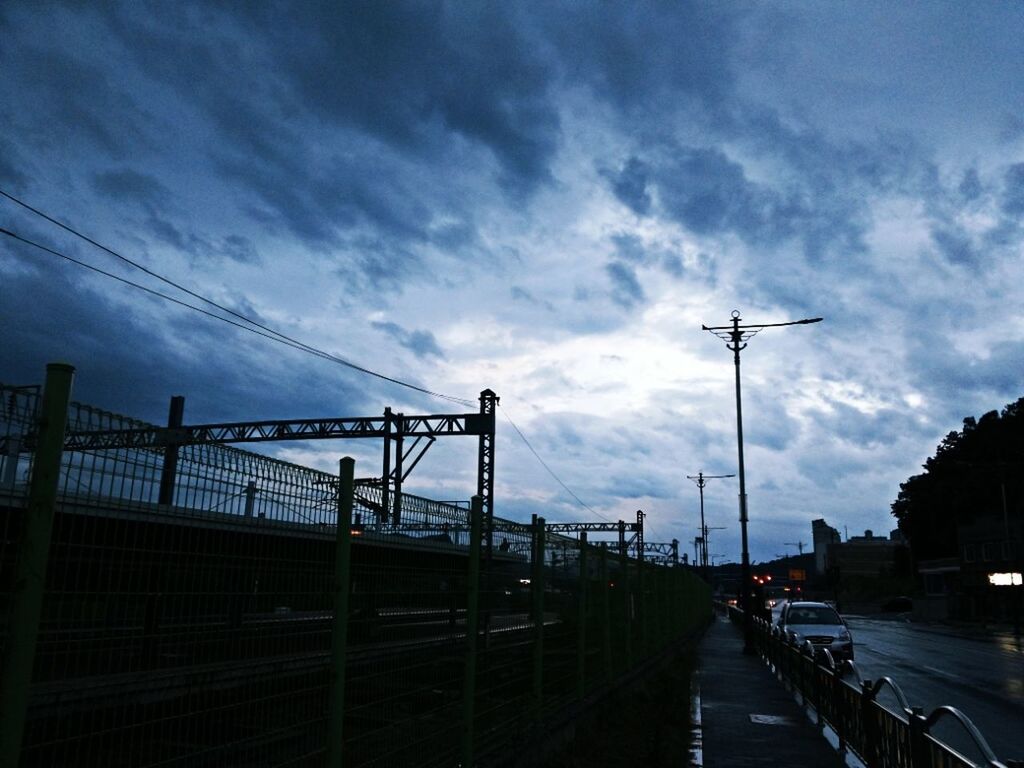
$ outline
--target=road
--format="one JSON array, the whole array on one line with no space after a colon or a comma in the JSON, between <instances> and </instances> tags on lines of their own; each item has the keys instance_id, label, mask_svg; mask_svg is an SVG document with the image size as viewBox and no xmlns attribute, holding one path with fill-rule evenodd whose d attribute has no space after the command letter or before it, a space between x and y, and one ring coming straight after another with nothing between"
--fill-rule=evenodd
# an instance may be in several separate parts
<instances>
[{"instance_id":1,"label":"road","mask_svg":"<svg viewBox=\"0 0 1024 768\"><path fill-rule=\"evenodd\" d=\"M1011 633L986 634L982 631L877 618L846 616L855 640L856 665L863 678L874 680L887 675L899 685L911 706L922 706L926 715L941 705L954 706L970 718L1000 759L1024 759L1024 639L1015 639ZM979 756L964 737L962 729L951 720L946 727L941 721L933 733L972 759ZM895 696L889 695L878 699L887 706L896 709Z\"/></svg>"}]
</instances>

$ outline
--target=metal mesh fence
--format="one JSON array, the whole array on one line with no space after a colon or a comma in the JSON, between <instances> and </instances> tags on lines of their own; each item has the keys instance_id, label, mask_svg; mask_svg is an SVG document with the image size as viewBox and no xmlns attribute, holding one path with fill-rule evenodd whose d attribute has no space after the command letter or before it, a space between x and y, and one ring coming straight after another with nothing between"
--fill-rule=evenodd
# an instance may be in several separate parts
<instances>
[{"instance_id":1,"label":"metal mesh fence","mask_svg":"<svg viewBox=\"0 0 1024 768\"><path fill-rule=\"evenodd\" d=\"M64 452L24 736L19 757L21 766L271 766L324 764L331 734L342 734L346 766L454 766L466 752L467 723L472 712L471 754L494 759L578 699L592 694L700 623L709 611L706 589L685 569L658 567L524 523L495 519L489 555L482 556L478 581L471 573L471 510L390 491L391 515L384 519L381 486L356 486L351 517L347 600L343 721L328 721L338 646L332 648L339 510L338 477L235 448L201 444L178 448L171 503L160 503L166 450L141 448ZM9 616L33 456L27 451L37 414L38 388L0 387L4 406L0 429L0 532L0 655L12 636ZM81 404L69 406L69 431L134 429L150 425ZM469 643L474 614L478 631ZM466 675L468 657L476 683Z\"/></svg>"}]
</instances>

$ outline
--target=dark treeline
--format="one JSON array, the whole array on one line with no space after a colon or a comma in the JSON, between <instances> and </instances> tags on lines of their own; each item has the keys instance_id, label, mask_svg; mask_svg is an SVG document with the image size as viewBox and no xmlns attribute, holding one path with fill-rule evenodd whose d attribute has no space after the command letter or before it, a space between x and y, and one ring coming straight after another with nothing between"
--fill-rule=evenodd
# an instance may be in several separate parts
<instances>
[{"instance_id":1,"label":"dark treeline","mask_svg":"<svg viewBox=\"0 0 1024 768\"><path fill-rule=\"evenodd\" d=\"M962 430L950 432L937 447L935 455L926 460L924 473L913 476L901 484L898 496L890 507L917 560L955 556L957 552L957 525L972 523L976 515L998 515L1001 520L1005 510L1011 520L1019 520L1022 513L1024 482L1024 397L1000 411L991 411L978 418L964 418Z\"/></svg>"}]
</instances>

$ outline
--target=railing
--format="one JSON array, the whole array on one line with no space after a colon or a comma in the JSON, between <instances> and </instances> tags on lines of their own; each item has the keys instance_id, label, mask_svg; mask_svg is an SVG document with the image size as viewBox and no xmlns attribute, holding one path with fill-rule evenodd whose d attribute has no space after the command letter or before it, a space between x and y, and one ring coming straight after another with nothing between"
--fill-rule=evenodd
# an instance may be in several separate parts
<instances>
[{"instance_id":1,"label":"railing","mask_svg":"<svg viewBox=\"0 0 1024 768\"><path fill-rule=\"evenodd\" d=\"M827 649L815 649L811 642L796 643L758 616L754 621L756 648L778 677L812 708L817 725L832 728L841 751L849 750L869 768L1024 768L1024 763L1014 760L1000 761L970 719L954 707L940 706L926 716L920 707L911 706L897 683L888 676L873 681L862 678L854 661L844 660L837 663ZM966 743L977 752L979 763L936 736L933 732L938 723L952 723L959 727ZM741 621L743 611L728 605L729 616L737 623ZM884 704L879 700L885 692L895 704Z\"/></svg>"},{"instance_id":2,"label":"railing","mask_svg":"<svg viewBox=\"0 0 1024 768\"><path fill-rule=\"evenodd\" d=\"M342 680L343 734L339 741L346 766L453 766L465 758L467 723L472 724L470 750L476 765L490 765L528 743L581 702L597 696L700 628L711 609L706 585L685 569L661 567L546 531L542 518L528 523L495 518L493 556L474 558L473 514L464 507L402 494L400 524L381 519L381 487L356 486L352 511L341 518L340 477L234 448L210 445L179 448L172 503L159 503L164 450L132 449L64 453L41 612L21 754L0 756L0 764L29 766L227 766L324 765L337 724L330 716ZM0 387L0 434L8 447L0 462L0 659L13 635L9 609L16 597L14 577L27 518L27 490L36 457L9 447L34 427L39 390ZM143 423L82 404L70 405L68 430L129 429ZM349 556L338 555L345 531L351 534ZM335 609L342 593L348 606Z\"/></svg>"}]
</instances>

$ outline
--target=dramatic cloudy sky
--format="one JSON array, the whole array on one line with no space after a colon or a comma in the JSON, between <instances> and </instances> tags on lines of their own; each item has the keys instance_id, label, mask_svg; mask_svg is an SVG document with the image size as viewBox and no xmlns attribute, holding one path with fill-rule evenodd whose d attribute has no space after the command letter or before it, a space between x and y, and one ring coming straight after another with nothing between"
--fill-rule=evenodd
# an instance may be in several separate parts
<instances>
[{"instance_id":1,"label":"dramatic cloudy sky","mask_svg":"<svg viewBox=\"0 0 1024 768\"><path fill-rule=\"evenodd\" d=\"M555 474L594 511L612 520L646 510L652 539L691 541L698 531L698 491L685 475L737 471L732 354L700 324L724 325L735 308L752 324L823 315L822 324L763 331L742 355L752 558L764 561L810 540L810 520L820 517L850 534L893 527L888 504L948 430L1021 396L1024 347L1024 5L1015 2L845 3L141 3L107 4L6 2L0 8L0 188L179 283L312 345L423 388L472 400L488 386ZM0 381L39 382L46 361L62 359L77 365L76 399L161 422L172 394L186 395L186 421L380 414L386 404L410 414L473 410L347 370L177 307L6 238L0 244ZM518 519L537 511L551 520L594 519L548 474L499 413L495 513ZM411 476L409 490L437 498L467 498L475 487L475 443L453 439L436 446ZM3 199L0 226L155 289L168 287ZM739 559L736 481L719 479L706 489L713 554ZM369 475L378 471L380 446L361 443L279 446L279 456L326 468L350 452Z\"/></svg>"}]
</instances>

